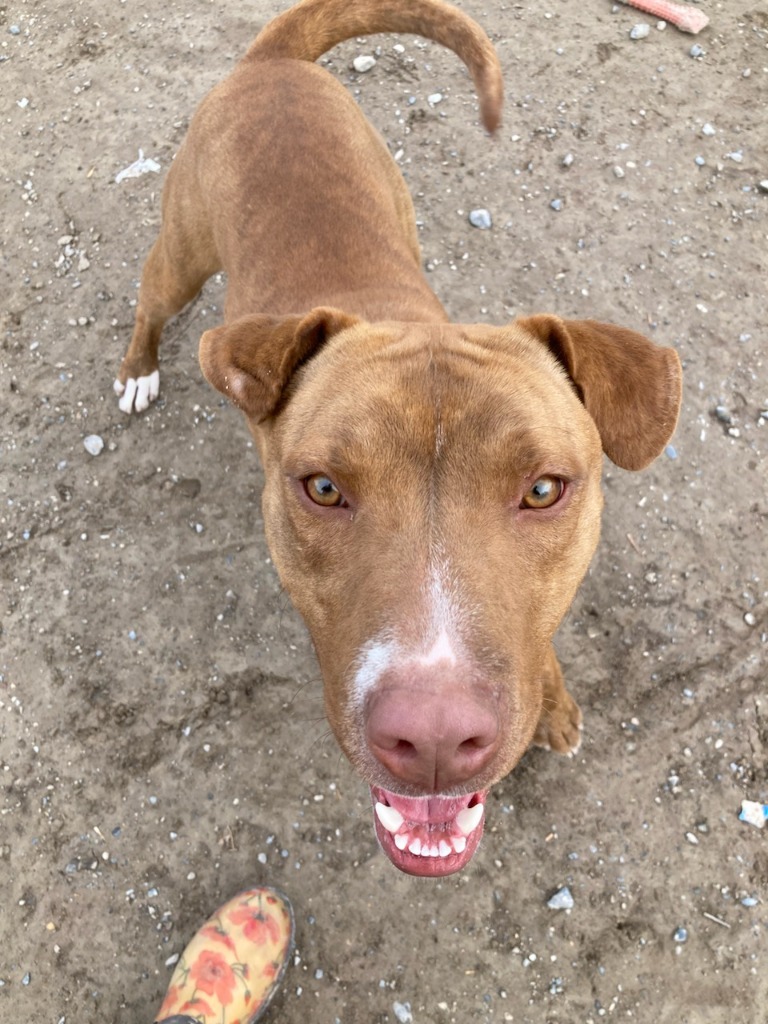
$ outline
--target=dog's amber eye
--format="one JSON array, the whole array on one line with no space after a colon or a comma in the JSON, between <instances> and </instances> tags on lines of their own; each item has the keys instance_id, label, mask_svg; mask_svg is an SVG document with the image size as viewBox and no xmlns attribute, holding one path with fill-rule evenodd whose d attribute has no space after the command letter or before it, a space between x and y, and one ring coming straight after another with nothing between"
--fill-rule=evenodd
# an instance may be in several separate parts
<instances>
[{"instance_id":1,"label":"dog's amber eye","mask_svg":"<svg viewBox=\"0 0 768 1024\"><path fill-rule=\"evenodd\" d=\"M343 498L341 493L332 481L325 474L315 474L304 479L304 488L311 501L318 505L327 507L340 506L343 502Z\"/></svg>"},{"instance_id":2,"label":"dog's amber eye","mask_svg":"<svg viewBox=\"0 0 768 1024\"><path fill-rule=\"evenodd\" d=\"M562 495L564 488L563 481L558 478L550 476L543 476L537 479L524 496L521 504L521 508L534 509L545 509L555 504Z\"/></svg>"}]
</instances>

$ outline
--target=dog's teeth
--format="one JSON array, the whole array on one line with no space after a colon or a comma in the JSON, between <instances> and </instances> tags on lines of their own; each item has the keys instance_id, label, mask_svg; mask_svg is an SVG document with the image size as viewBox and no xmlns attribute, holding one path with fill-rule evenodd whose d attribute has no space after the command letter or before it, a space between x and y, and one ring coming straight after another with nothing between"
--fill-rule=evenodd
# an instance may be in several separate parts
<instances>
[{"instance_id":1,"label":"dog's teeth","mask_svg":"<svg viewBox=\"0 0 768 1024\"><path fill-rule=\"evenodd\" d=\"M439 856L443 858L449 856L453 851L451 847L445 840L441 839L438 848Z\"/></svg>"},{"instance_id":2,"label":"dog's teeth","mask_svg":"<svg viewBox=\"0 0 768 1024\"><path fill-rule=\"evenodd\" d=\"M459 854L463 853L466 848L467 842L465 836L457 836L452 838L453 847L456 853Z\"/></svg>"},{"instance_id":3,"label":"dog's teeth","mask_svg":"<svg viewBox=\"0 0 768 1024\"><path fill-rule=\"evenodd\" d=\"M378 818L385 829L391 833L396 833L401 827L404 821L403 817L396 809L379 802L375 803L375 811Z\"/></svg>"},{"instance_id":4,"label":"dog's teeth","mask_svg":"<svg viewBox=\"0 0 768 1024\"><path fill-rule=\"evenodd\" d=\"M477 804L473 806L465 808L457 814L455 821L456 824L464 835L469 835L479 824L482 818L484 808L483 804Z\"/></svg>"},{"instance_id":5,"label":"dog's teeth","mask_svg":"<svg viewBox=\"0 0 768 1024\"><path fill-rule=\"evenodd\" d=\"M416 856L420 855L421 851L421 841L417 836L413 841L408 848L410 853Z\"/></svg>"},{"instance_id":6,"label":"dog's teeth","mask_svg":"<svg viewBox=\"0 0 768 1024\"><path fill-rule=\"evenodd\" d=\"M397 848L402 851L405 850L409 838L406 833L402 833L394 836L394 841Z\"/></svg>"}]
</instances>

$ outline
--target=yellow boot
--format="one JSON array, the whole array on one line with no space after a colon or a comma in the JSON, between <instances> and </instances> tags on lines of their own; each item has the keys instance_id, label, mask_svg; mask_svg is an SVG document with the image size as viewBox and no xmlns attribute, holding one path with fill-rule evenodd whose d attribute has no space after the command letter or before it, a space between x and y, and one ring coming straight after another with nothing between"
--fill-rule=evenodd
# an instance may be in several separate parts
<instances>
[{"instance_id":1,"label":"yellow boot","mask_svg":"<svg viewBox=\"0 0 768 1024\"><path fill-rule=\"evenodd\" d=\"M293 948L294 920L290 901L276 889L260 887L242 893L221 907L198 931L185 949L177 964L167 993L156 1019L156 1024L253 1024L262 1017L281 982Z\"/></svg>"}]
</instances>

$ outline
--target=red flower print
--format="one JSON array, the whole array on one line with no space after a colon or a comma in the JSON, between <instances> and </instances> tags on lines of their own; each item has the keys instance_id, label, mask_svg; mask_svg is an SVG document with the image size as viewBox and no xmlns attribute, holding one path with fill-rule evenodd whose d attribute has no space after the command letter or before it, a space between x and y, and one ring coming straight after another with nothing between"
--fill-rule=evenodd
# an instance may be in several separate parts
<instances>
[{"instance_id":1,"label":"red flower print","mask_svg":"<svg viewBox=\"0 0 768 1024\"><path fill-rule=\"evenodd\" d=\"M242 906L233 910L228 916L231 923L243 926L243 932L248 940L262 946L269 941L279 942L281 933L280 926L274 918L266 916L256 907Z\"/></svg>"},{"instance_id":2,"label":"red flower print","mask_svg":"<svg viewBox=\"0 0 768 1024\"><path fill-rule=\"evenodd\" d=\"M200 989L209 996L213 996L223 1005L227 1005L232 1001L236 980L233 970L224 958L219 954L210 950L203 950L190 969L190 977L195 983L196 989Z\"/></svg>"},{"instance_id":3,"label":"red flower print","mask_svg":"<svg viewBox=\"0 0 768 1024\"><path fill-rule=\"evenodd\" d=\"M224 932L220 927L214 924L209 924L200 929L200 935L217 942L224 944L230 951L236 955L236 950L235 945L231 937Z\"/></svg>"}]
</instances>

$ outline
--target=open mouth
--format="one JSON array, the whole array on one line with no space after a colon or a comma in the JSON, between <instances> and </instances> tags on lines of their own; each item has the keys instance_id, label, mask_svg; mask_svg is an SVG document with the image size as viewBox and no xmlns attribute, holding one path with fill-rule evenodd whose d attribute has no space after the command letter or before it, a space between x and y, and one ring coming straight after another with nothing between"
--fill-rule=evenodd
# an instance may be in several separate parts
<instances>
[{"instance_id":1,"label":"open mouth","mask_svg":"<svg viewBox=\"0 0 768 1024\"><path fill-rule=\"evenodd\" d=\"M484 807L486 792L478 792L457 797L433 796L414 798L403 797L377 787L371 787L374 810L374 818L376 834L381 847L396 867L408 874L431 877L445 876L460 870L470 861L481 839L484 825Z\"/></svg>"}]
</instances>

